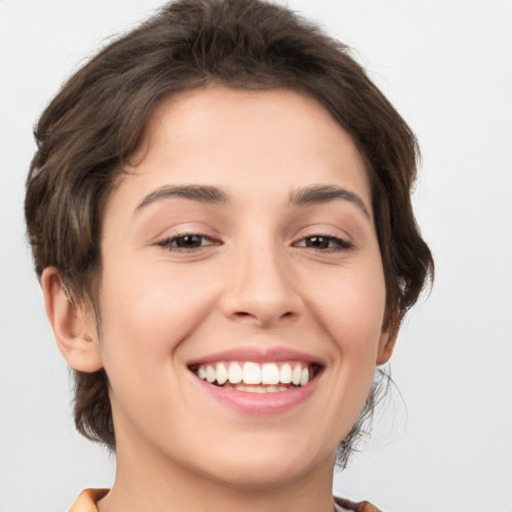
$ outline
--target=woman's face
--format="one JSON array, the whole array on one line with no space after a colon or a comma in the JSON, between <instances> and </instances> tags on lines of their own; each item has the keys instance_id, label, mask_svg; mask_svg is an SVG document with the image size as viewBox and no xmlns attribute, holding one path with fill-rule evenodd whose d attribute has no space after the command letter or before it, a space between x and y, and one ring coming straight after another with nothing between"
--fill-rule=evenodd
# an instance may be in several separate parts
<instances>
[{"instance_id":1,"label":"woman's face","mask_svg":"<svg viewBox=\"0 0 512 512\"><path fill-rule=\"evenodd\" d=\"M350 137L314 99L289 91L248 92L214 86L178 95L160 105L151 118L143 145L107 203L104 218L100 296L102 338L98 349L110 382L119 460L131 461L142 467L157 466L241 487L274 485L320 471L331 471L337 444L350 430L368 394L376 365L388 358L391 344L382 330L385 296L383 269L372 216L370 188L363 161Z\"/></svg>"}]
</instances>

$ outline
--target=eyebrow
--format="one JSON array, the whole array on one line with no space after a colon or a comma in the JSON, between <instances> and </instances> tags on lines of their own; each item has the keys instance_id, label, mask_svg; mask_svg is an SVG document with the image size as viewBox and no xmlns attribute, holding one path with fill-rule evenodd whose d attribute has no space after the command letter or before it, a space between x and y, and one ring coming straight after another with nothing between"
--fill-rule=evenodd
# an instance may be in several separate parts
<instances>
[{"instance_id":1,"label":"eyebrow","mask_svg":"<svg viewBox=\"0 0 512 512\"><path fill-rule=\"evenodd\" d=\"M175 197L189 199L209 204L225 204L229 202L229 199L226 193L216 187L203 185L167 185L156 190L147 195L137 207L136 211L141 209L153 203L166 198Z\"/></svg>"},{"instance_id":2,"label":"eyebrow","mask_svg":"<svg viewBox=\"0 0 512 512\"><path fill-rule=\"evenodd\" d=\"M371 216L368 209L362 199L356 194L342 187L327 185L320 185L318 186L312 186L298 189L290 195L290 204L297 206L302 206L326 203L335 200L345 200L357 206L368 219L371 220Z\"/></svg>"},{"instance_id":3,"label":"eyebrow","mask_svg":"<svg viewBox=\"0 0 512 512\"><path fill-rule=\"evenodd\" d=\"M205 185L166 185L148 194L136 208L137 211L153 203L169 197L176 197L194 200L208 204L226 204L230 202L229 196L223 191L217 187ZM289 202L293 206L305 206L325 203L336 200L345 200L357 206L367 218L371 220L371 216L366 206L361 198L356 194L344 188L330 185L318 185L298 189L290 194Z\"/></svg>"}]
</instances>

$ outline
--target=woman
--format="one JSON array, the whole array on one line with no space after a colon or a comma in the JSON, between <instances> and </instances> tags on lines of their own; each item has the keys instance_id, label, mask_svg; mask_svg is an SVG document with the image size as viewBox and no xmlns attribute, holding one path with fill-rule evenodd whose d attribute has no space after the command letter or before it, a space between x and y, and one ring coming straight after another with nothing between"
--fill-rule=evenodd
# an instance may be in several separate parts
<instances>
[{"instance_id":1,"label":"woman","mask_svg":"<svg viewBox=\"0 0 512 512\"><path fill-rule=\"evenodd\" d=\"M72 510L237 510L294 511L375 510L370 506L331 498L333 464L345 465L365 416L371 413L377 390L372 384L378 367L390 359L402 317L416 300L433 266L430 252L417 229L409 200L417 155L416 141L406 124L341 45L283 8L253 0L186 0L169 5L137 29L108 46L70 79L41 117L36 132L38 147L27 182L26 211L27 225L48 314L59 347L76 376L75 419L79 432L116 450L117 474L111 491L86 491Z\"/></svg>"}]
</instances>

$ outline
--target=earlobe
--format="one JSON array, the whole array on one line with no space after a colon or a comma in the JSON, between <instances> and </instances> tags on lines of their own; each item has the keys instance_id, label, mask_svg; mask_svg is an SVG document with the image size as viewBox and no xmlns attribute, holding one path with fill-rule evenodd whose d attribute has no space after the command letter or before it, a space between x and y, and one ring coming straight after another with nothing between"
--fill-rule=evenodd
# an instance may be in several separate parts
<instances>
[{"instance_id":1,"label":"earlobe","mask_svg":"<svg viewBox=\"0 0 512 512\"><path fill-rule=\"evenodd\" d=\"M377 365L381 365L387 363L391 357L395 346L398 333L398 327L394 327L392 325L382 332L381 337L379 341L379 347L377 361Z\"/></svg>"},{"instance_id":2,"label":"earlobe","mask_svg":"<svg viewBox=\"0 0 512 512\"><path fill-rule=\"evenodd\" d=\"M68 363L73 369L84 372L93 372L103 368L99 347L99 341L92 322L87 322L87 315L73 303L57 269L53 267L46 267L43 272L41 278L41 284L45 302L46 312L54 333L59 349Z\"/></svg>"}]
</instances>

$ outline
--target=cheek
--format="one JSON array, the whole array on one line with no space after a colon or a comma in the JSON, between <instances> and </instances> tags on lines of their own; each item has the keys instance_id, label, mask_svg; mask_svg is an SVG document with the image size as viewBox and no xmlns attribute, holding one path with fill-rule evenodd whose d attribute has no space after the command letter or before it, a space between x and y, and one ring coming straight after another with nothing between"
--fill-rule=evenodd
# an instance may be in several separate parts
<instances>
[{"instance_id":1,"label":"cheek","mask_svg":"<svg viewBox=\"0 0 512 512\"><path fill-rule=\"evenodd\" d=\"M147 378L147 375L167 367L174 360L170 357L180 344L211 310L215 301L216 293L213 282L209 287L205 285L204 276L199 272L169 272L169 268L161 262L147 268L129 269L113 266L104 269L104 276L101 289L101 301L103 341L102 352L103 360L107 373L112 381L118 368L130 368L132 373L131 378Z\"/></svg>"},{"instance_id":2,"label":"cheek","mask_svg":"<svg viewBox=\"0 0 512 512\"><path fill-rule=\"evenodd\" d=\"M386 297L384 278L380 262L360 269L351 269L345 272L341 270L337 275L326 276L322 279L317 277L311 288L311 309L319 322L345 355L351 354L355 357L366 358L377 353L379 341L381 337ZM374 358L371 363L376 363Z\"/></svg>"},{"instance_id":3,"label":"cheek","mask_svg":"<svg viewBox=\"0 0 512 512\"><path fill-rule=\"evenodd\" d=\"M373 264L359 267L328 269L322 272L315 272L315 279L308 279L306 283L308 291L304 287L304 295L308 298L307 309L314 326L319 327L321 336L329 341L330 347L328 364L325 376L330 392L326 403L322 404L319 413L325 417L323 436L335 445L348 433L355 422L369 393L374 376L378 354L378 349L382 334L382 326L385 304L385 282L379 261Z\"/></svg>"}]
</instances>

